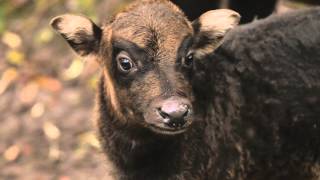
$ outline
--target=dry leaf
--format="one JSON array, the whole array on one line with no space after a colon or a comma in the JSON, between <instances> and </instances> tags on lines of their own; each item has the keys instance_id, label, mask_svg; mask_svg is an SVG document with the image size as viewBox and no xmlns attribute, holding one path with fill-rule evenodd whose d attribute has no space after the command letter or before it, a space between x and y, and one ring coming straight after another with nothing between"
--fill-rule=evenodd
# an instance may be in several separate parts
<instances>
[{"instance_id":1,"label":"dry leaf","mask_svg":"<svg viewBox=\"0 0 320 180\"><path fill-rule=\"evenodd\" d=\"M36 81L42 89L44 89L52 92L56 92L61 90L62 89L62 85L61 85L60 81L59 81L56 79L51 77L45 76L41 76L37 78Z\"/></svg>"},{"instance_id":2,"label":"dry leaf","mask_svg":"<svg viewBox=\"0 0 320 180\"><path fill-rule=\"evenodd\" d=\"M18 48L20 45L21 47L22 41L19 35L9 31L7 31L5 32L4 33L2 37L2 42L11 48Z\"/></svg>"},{"instance_id":3,"label":"dry leaf","mask_svg":"<svg viewBox=\"0 0 320 180\"><path fill-rule=\"evenodd\" d=\"M78 147L73 153L74 157L78 160L83 159L84 155L85 156L88 151L88 147Z\"/></svg>"},{"instance_id":4,"label":"dry leaf","mask_svg":"<svg viewBox=\"0 0 320 180\"><path fill-rule=\"evenodd\" d=\"M21 150L19 146L17 145L13 145L11 146L5 151L3 155L6 160L11 162L12 161L16 160L20 154L21 152Z\"/></svg>"},{"instance_id":5,"label":"dry leaf","mask_svg":"<svg viewBox=\"0 0 320 180\"><path fill-rule=\"evenodd\" d=\"M37 118L42 116L45 110L44 104L40 102L36 103L31 109L31 113L30 111L31 114L32 119L33 118Z\"/></svg>"},{"instance_id":6,"label":"dry leaf","mask_svg":"<svg viewBox=\"0 0 320 180\"><path fill-rule=\"evenodd\" d=\"M11 83L17 79L18 75L18 73L15 68L10 68L6 70L5 70L0 80L0 95L8 88Z\"/></svg>"},{"instance_id":7,"label":"dry leaf","mask_svg":"<svg viewBox=\"0 0 320 180\"><path fill-rule=\"evenodd\" d=\"M100 144L94 132L90 131L83 133L79 136L80 145L84 146L87 145L91 146L98 149L100 148Z\"/></svg>"},{"instance_id":8,"label":"dry leaf","mask_svg":"<svg viewBox=\"0 0 320 180\"><path fill-rule=\"evenodd\" d=\"M95 149L100 149L100 145L98 139L96 137L95 133L92 131L87 131L89 132L82 133L78 138L79 144L78 148L74 151L74 156L78 159L82 159L89 151L90 147L97 148Z\"/></svg>"},{"instance_id":9,"label":"dry leaf","mask_svg":"<svg viewBox=\"0 0 320 180\"><path fill-rule=\"evenodd\" d=\"M59 128L55 125L52 123L48 121L46 121L43 126L43 130L47 138L51 140L55 140L59 138L61 133L60 132Z\"/></svg>"},{"instance_id":10,"label":"dry leaf","mask_svg":"<svg viewBox=\"0 0 320 180\"><path fill-rule=\"evenodd\" d=\"M58 145L51 145L49 149L49 159L52 160L57 160L59 159L61 155L61 151L59 149Z\"/></svg>"},{"instance_id":11,"label":"dry leaf","mask_svg":"<svg viewBox=\"0 0 320 180\"><path fill-rule=\"evenodd\" d=\"M21 102L25 104L31 104L35 100L37 96L39 91L39 87L37 83L33 82L30 82L20 90L18 96Z\"/></svg>"}]
</instances>

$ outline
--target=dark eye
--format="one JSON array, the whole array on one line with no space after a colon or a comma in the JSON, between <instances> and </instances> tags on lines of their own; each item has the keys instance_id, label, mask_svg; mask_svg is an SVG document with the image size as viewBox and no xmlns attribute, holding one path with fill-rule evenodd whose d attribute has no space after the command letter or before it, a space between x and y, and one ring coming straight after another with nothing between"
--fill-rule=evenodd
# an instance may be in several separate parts
<instances>
[{"instance_id":1,"label":"dark eye","mask_svg":"<svg viewBox=\"0 0 320 180\"><path fill-rule=\"evenodd\" d=\"M183 65L187 67L191 67L193 63L193 54L194 53L190 52L183 58L184 60L183 61Z\"/></svg>"},{"instance_id":2,"label":"dark eye","mask_svg":"<svg viewBox=\"0 0 320 180\"><path fill-rule=\"evenodd\" d=\"M132 61L126 58L120 58L119 61L120 66L121 70L125 71L129 71L133 66L131 62Z\"/></svg>"},{"instance_id":3,"label":"dark eye","mask_svg":"<svg viewBox=\"0 0 320 180\"><path fill-rule=\"evenodd\" d=\"M131 71L131 70L134 66L133 62L129 56L128 57L127 53L120 52L117 57L118 69L123 72L127 72Z\"/></svg>"}]
</instances>

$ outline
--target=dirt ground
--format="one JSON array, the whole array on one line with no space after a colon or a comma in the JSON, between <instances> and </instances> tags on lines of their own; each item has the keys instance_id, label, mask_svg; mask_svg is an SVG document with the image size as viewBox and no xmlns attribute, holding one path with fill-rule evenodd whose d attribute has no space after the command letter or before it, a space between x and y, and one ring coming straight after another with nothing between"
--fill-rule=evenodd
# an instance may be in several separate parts
<instances>
[{"instance_id":1,"label":"dirt ground","mask_svg":"<svg viewBox=\"0 0 320 180\"><path fill-rule=\"evenodd\" d=\"M56 179L60 180L79 179L108 179L107 168L104 158L99 149L99 145L95 137L92 125L94 95L96 83L99 72L98 66L94 61L79 59L63 40L63 39L53 32L49 25L50 19L56 15L68 12L85 14L96 20L108 16L122 7L125 1L113 0L96 1L88 0L49 0L13 0L0 3L0 17L4 14L0 22L0 127L0 179L11 180L15 179L32 180L41 180Z\"/></svg>"},{"instance_id":2,"label":"dirt ground","mask_svg":"<svg viewBox=\"0 0 320 180\"><path fill-rule=\"evenodd\" d=\"M55 180L110 179L107 172L108 166L99 148L99 144L95 136L92 120L93 112L94 95L99 69L95 61L79 59L62 39L52 31L48 24L51 18L62 13L70 12L86 14L98 22L122 8L129 0L5 0L0 2L0 179L9 180L21 179L26 180ZM278 12L284 12L293 8L280 4Z\"/></svg>"}]
</instances>

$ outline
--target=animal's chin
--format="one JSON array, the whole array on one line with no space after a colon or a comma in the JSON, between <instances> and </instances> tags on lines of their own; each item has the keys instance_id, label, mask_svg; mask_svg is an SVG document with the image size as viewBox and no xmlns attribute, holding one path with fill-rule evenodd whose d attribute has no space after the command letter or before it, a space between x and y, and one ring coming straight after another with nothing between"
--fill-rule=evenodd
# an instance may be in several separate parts
<instances>
[{"instance_id":1,"label":"animal's chin","mask_svg":"<svg viewBox=\"0 0 320 180\"><path fill-rule=\"evenodd\" d=\"M153 125L152 124L149 128L154 132L158 134L169 135L175 135L184 133L187 129L188 128L179 129L175 130L177 129L172 129L164 128Z\"/></svg>"}]
</instances>

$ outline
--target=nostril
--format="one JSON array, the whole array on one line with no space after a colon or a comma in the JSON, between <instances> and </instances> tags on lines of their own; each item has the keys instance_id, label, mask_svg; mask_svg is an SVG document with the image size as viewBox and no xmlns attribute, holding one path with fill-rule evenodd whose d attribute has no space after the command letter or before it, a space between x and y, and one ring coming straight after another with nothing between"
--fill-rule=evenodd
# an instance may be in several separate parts
<instances>
[{"instance_id":1,"label":"nostril","mask_svg":"<svg viewBox=\"0 0 320 180\"><path fill-rule=\"evenodd\" d=\"M181 105L180 104L182 111L183 112L184 112L182 116L182 117L186 117L188 114L190 110L189 106L185 104Z\"/></svg>"},{"instance_id":2,"label":"nostril","mask_svg":"<svg viewBox=\"0 0 320 180\"><path fill-rule=\"evenodd\" d=\"M168 115L168 114L161 110L161 108L157 108L157 110L159 114L163 119L167 119L171 117Z\"/></svg>"},{"instance_id":3,"label":"nostril","mask_svg":"<svg viewBox=\"0 0 320 180\"><path fill-rule=\"evenodd\" d=\"M185 117L188 115L190 110L189 109L188 107L187 109L183 115L182 117L184 118Z\"/></svg>"}]
</instances>

